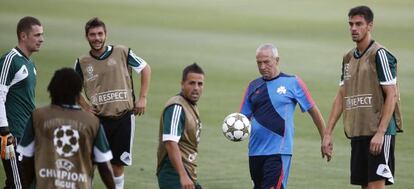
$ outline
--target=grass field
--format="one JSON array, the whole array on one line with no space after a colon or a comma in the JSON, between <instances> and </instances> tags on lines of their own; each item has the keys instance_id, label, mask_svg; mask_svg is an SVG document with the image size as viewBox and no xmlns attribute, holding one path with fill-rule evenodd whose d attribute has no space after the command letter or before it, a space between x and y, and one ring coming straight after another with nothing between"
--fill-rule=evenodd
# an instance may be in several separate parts
<instances>
[{"instance_id":1,"label":"grass field","mask_svg":"<svg viewBox=\"0 0 414 189\"><path fill-rule=\"evenodd\" d=\"M255 60L255 48L262 43L271 42L278 46L281 59L281 70L287 73L299 75L306 82L325 118L329 115L332 101L338 87L341 58L343 53L354 46L349 34L346 15L350 7L361 4L361 1L340 1L316 0L312 1L230 0L211 0L207 1L181 0L168 1L136 0L113 1L107 0L58 0L19 1L3 0L0 7L0 52L4 53L17 44L15 29L17 21L23 16L32 15L39 18L44 25L45 43L40 52L32 56L36 63L38 74L36 104L41 106L49 103L46 87L54 70L63 67L72 67L76 58L88 51L89 47L84 37L84 24L91 17L98 16L106 22L109 36L108 44L123 44L130 47L150 64L152 69L152 78L147 111L143 117L138 118L135 136L134 155L134 164L126 169L126 188L152 189L157 188L155 173L159 115L166 100L178 92L182 67L196 61L205 69L206 75L205 91L199 105L204 125L199 150L199 180L203 187L209 189L226 189L251 188L247 159L247 142L233 143L226 140L221 133L221 121L227 114L237 111L242 97L243 90L250 80L258 76ZM414 109L414 73L412 35L414 28L414 1L403 0L385 1L362 1L373 8L375 16L374 38L391 50L399 61L399 76L405 125L405 132L397 137L396 149L396 184L390 188L407 189L413 187L414 150L412 129ZM309 116L298 111L295 119L296 127L295 147L288 187L295 189L305 188L310 189L353 188L349 183L349 141L344 137L342 123L338 124L334 134L335 152L332 162L327 163L320 158L320 140ZM96 177L97 188L103 188L100 179ZM0 171L0 183L4 180L4 172Z\"/></svg>"}]
</instances>

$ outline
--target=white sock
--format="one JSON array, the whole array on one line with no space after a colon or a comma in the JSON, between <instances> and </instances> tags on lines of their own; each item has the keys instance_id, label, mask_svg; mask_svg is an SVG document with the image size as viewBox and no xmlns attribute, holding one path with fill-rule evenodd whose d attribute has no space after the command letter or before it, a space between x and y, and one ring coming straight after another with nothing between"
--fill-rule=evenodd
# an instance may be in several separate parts
<instances>
[{"instance_id":1,"label":"white sock","mask_svg":"<svg viewBox=\"0 0 414 189\"><path fill-rule=\"evenodd\" d=\"M115 187L117 189L123 189L124 187L124 174L120 175L122 176L114 177Z\"/></svg>"}]
</instances>

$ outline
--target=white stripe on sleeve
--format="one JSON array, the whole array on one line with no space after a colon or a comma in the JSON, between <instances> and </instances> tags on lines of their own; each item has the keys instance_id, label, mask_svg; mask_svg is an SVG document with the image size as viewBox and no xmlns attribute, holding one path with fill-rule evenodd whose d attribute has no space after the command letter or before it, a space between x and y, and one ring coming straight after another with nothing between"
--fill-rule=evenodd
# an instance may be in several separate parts
<instances>
[{"instance_id":1,"label":"white stripe on sleeve","mask_svg":"<svg viewBox=\"0 0 414 189\"><path fill-rule=\"evenodd\" d=\"M181 137L179 136L170 135L166 134L163 134L162 139L163 142L168 141L173 141L178 143Z\"/></svg>"},{"instance_id":2,"label":"white stripe on sleeve","mask_svg":"<svg viewBox=\"0 0 414 189\"><path fill-rule=\"evenodd\" d=\"M394 80L393 79L393 77L389 66L388 59L386 53L387 52L383 49L380 49L378 52L380 59L381 64L384 76L385 76L385 80L388 81Z\"/></svg>"},{"instance_id":3,"label":"white stripe on sleeve","mask_svg":"<svg viewBox=\"0 0 414 189\"><path fill-rule=\"evenodd\" d=\"M170 133L168 134L163 134L162 139L162 141L173 141L177 142L179 141L181 137L181 133L178 132L178 128L180 124L180 119L182 111L182 106L178 105L174 105L173 114L172 112L170 127Z\"/></svg>"},{"instance_id":4,"label":"white stripe on sleeve","mask_svg":"<svg viewBox=\"0 0 414 189\"><path fill-rule=\"evenodd\" d=\"M131 49L129 52L129 56L130 56L140 65L136 66L132 66L130 65L133 70L137 73L139 74L145 67L147 64L147 62L141 58L136 55Z\"/></svg>"},{"instance_id":5,"label":"white stripe on sleeve","mask_svg":"<svg viewBox=\"0 0 414 189\"><path fill-rule=\"evenodd\" d=\"M174 105L173 115L172 116L171 123L170 134L176 136L180 136L181 134L182 133L178 133L178 127L181 114L182 108L180 105Z\"/></svg>"},{"instance_id":6,"label":"white stripe on sleeve","mask_svg":"<svg viewBox=\"0 0 414 189\"><path fill-rule=\"evenodd\" d=\"M4 60L1 72L0 79L0 84L6 85L7 79L7 77L11 63L13 58L16 54L15 51L11 51L7 56L6 54L5 60Z\"/></svg>"}]
</instances>

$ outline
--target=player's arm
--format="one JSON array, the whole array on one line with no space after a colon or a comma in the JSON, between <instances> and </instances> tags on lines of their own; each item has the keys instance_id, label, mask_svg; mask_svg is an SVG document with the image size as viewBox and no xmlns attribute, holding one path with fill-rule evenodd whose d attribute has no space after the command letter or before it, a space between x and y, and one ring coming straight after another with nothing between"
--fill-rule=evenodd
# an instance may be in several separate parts
<instances>
[{"instance_id":1,"label":"player's arm","mask_svg":"<svg viewBox=\"0 0 414 189\"><path fill-rule=\"evenodd\" d=\"M5 104L9 88L12 86L11 82L15 77L16 70L21 70L16 68L12 58L5 60L0 60L1 64L1 73L2 77L0 80L0 139L1 137L0 143L0 147L1 159L9 159L10 155L14 155L14 149L15 143L13 135L11 133L8 123ZM22 79L17 79L18 81ZM7 66L4 65L9 65Z\"/></svg>"},{"instance_id":2,"label":"player's arm","mask_svg":"<svg viewBox=\"0 0 414 189\"><path fill-rule=\"evenodd\" d=\"M332 157L333 153L333 144L332 133L338 120L339 120L343 111L343 100L345 96L344 80L345 78L345 63L348 62L350 57L348 53L343 56L341 72L340 81L339 86L340 86L334 99L331 110L328 120L327 125L324 132L324 138L322 144L322 155L327 157L327 161L330 161Z\"/></svg>"},{"instance_id":3,"label":"player's arm","mask_svg":"<svg viewBox=\"0 0 414 189\"><path fill-rule=\"evenodd\" d=\"M1 69L1 75L5 75L8 77L4 79L0 79L0 135L3 136L4 136L10 133L9 127L8 126L8 122L6 114L6 106L5 108L6 99L9 88L10 79L9 78L9 72L10 68L8 69ZM8 63L3 60L1 60L2 65L3 64L7 64ZM10 63L13 67L13 62Z\"/></svg>"},{"instance_id":4,"label":"player's arm","mask_svg":"<svg viewBox=\"0 0 414 189\"><path fill-rule=\"evenodd\" d=\"M136 73L140 73L141 77L140 90L139 96L134 106L134 114L139 116L144 114L145 112L147 101L147 97L149 89L151 74L151 70L150 66L146 62L146 61L139 57L131 50L129 50L128 55L128 66L130 66Z\"/></svg>"},{"instance_id":5,"label":"player's arm","mask_svg":"<svg viewBox=\"0 0 414 189\"><path fill-rule=\"evenodd\" d=\"M308 110L308 112L312 119L314 123L318 130L320 137L321 141L323 140L323 136L325 128L325 123L321 113L319 109L316 104L312 107L312 108Z\"/></svg>"},{"instance_id":6,"label":"player's arm","mask_svg":"<svg viewBox=\"0 0 414 189\"><path fill-rule=\"evenodd\" d=\"M0 85L0 155L1 159L6 160L7 160L15 156L14 149L15 143L14 138L10 131L8 124L6 113L5 103L7 94L7 87L4 85Z\"/></svg>"},{"instance_id":7,"label":"player's arm","mask_svg":"<svg viewBox=\"0 0 414 189\"><path fill-rule=\"evenodd\" d=\"M295 98L299 105L303 113L307 111L311 117L314 123L318 130L320 137L320 138L322 142L323 136L323 132L325 128L325 123L321 113L315 102L311 96L310 92L307 87L303 80L300 77L296 76L296 84L294 88L294 92Z\"/></svg>"},{"instance_id":8,"label":"player's arm","mask_svg":"<svg viewBox=\"0 0 414 189\"><path fill-rule=\"evenodd\" d=\"M9 159L8 157L10 152L10 148L14 148L14 138L10 132L10 127L9 129L6 113L5 103L8 90L8 87L0 84L0 140L0 149L1 159Z\"/></svg>"},{"instance_id":9,"label":"player's arm","mask_svg":"<svg viewBox=\"0 0 414 189\"><path fill-rule=\"evenodd\" d=\"M115 185L113 177L114 177L113 173L112 168L109 161L108 162L96 163L97 165L100 176L107 189L115 189Z\"/></svg>"},{"instance_id":10,"label":"player's arm","mask_svg":"<svg viewBox=\"0 0 414 189\"><path fill-rule=\"evenodd\" d=\"M340 87L335 97L333 102L332 107L328 120L327 126L324 132L324 136L322 144L322 147L323 155L326 156L328 161L330 161L333 154L333 144L332 133L334 129L336 124L340 117L343 111L343 103L344 95L345 91L344 86L340 86Z\"/></svg>"},{"instance_id":11,"label":"player's arm","mask_svg":"<svg viewBox=\"0 0 414 189\"><path fill-rule=\"evenodd\" d=\"M321 113L315 102L312 97L304 81L298 76L296 76L296 80L294 90L295 99L296 99L302 111L303 112L307 111L311 117L315 125L318 130L320 136L321 144L323 141L323 136L325 127L325 123ZM323 158L324 156L322 146L321 147L321 152Z\"/></svg>"},{"instance_id":12,"label":"player's arm","mask_svg":"<svg viewBox=\"0 0 414 189\"><path fill-rule=\"evenodd\" d=\"M178 146L178 143L174 141L165 141L164 144L166 148L168 154L168 158L169 158L174 168L177 172L180 178L181 187L187 189L192 189L194 188L194 184L192 180L189 177L185 169L183 164L180 150Z\"/></svg>"},{"instance_id":13,"label":"player's arm","mask_svg":"<svg viewBox=\"0 0 414 189\"><path fill-rule=\"evenodd\" d=\"M308 112L312 119L314 123L318 130L320 136L321 142L321 153L323 159L325 157L325 153L324 153L322 145L323 141L323 137L325 128L325 123L321 113L319 109L316 104L312 107L312 108L308 110ZM330 158L328 155L327 157L328 161Z\"/></svg>"},{"instance_id":14,"label":"player's arm","mask_svg":"<svg viewBox=\"0 0 414 189\"><path fill-rule=\"evenodd\" d=\"M163 131L162 140L167 151L169 160L174 168L177 172L180 178L180 181L182 188L194 188L194 184L187 173L183 164L181 152L179 148L178 143L184 130L185 117L185 113L182 106L177 104L175 104L166 108L163 114Z\"/></svg>"},{"instance_id":15,"label":"player's arm","mask_svg":"<svg viewBox=\"0 0 414 189\"><path fill-rule=\"evenodd\" d=\"M149 89L151 73L151 69L149 65L147 64L144 68L141 73L141 82L140 93L139 98L135 106L134 112L139 116L144 114L145 112L147 101L147 97Z\"/></svg>"},{"instance_id":16,"label":"player's arm","mask_svg":"<svg viewBox=\"0 0 414 189\"><path fill-rule=\"evenodd\" d=\"M392 117L397 100L396 77L396 67L397 61L393 55L384 49L378 49L376 56L376 67L379 81L385 98L383 107L382 108L382 113L378 128L376 133L371 140L370 147L370 152L375 155L377 155L381 152L383 144L385 134L388 128L391 118Z\"/></svg>"},{"instance_id":17,"label":"player's arm","mask_svg":"<svg viewBox=\"0 0 414 189\"><path fill-rule=\"evenodd\" d=\"M384 136L387 130L392 116L394 111L395 106L397 99L396 86L394 85L385 85L381 87L385 97L385 102L382 109L382 115L380 121L379 126L376 133L372 139L371 141L370 148L370 152L375 155L377 155L381 153L383 142Z\"/></svg>"},{"instance_id":18,"label":"player's arm","mask_svg":"<svg viewBox=\"0 0 414 189\"><path fill-rule=\"evenodd\" d=\"M6 112L5 104L8 91L8 87L0 84L0 133L1 135L8 134L9 132L8 123L7 119Z\"/></svg>"}]
</instances>

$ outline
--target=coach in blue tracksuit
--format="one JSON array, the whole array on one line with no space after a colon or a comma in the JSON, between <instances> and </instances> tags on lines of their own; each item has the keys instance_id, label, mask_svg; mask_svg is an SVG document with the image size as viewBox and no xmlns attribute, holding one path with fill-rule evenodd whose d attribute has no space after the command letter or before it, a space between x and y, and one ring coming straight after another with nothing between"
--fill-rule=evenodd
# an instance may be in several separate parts
<instances>
[{"instance_id":1,"label":"coach in blue tracksuit","mask_svg":"<svg viewBox=\"0 0 414 189\"><path fill-rule=\"evenodd\" d=\"M294 123L294 112L297 103L303 112L308 111L319 132L322 140L325 124L323 118L304 82L297 76L288 75L280 71L279 66L279 59L278 52L275 46L271 44L263 44L257 48L256 55L256 61L261 77L251 81L246 90L240 112L250 118L252 126L251 134L249 144L249 163L251 178L254 184L254 189L279 189L286 188L289 171L293 149Z\"/></svg>"}]
</instances>

